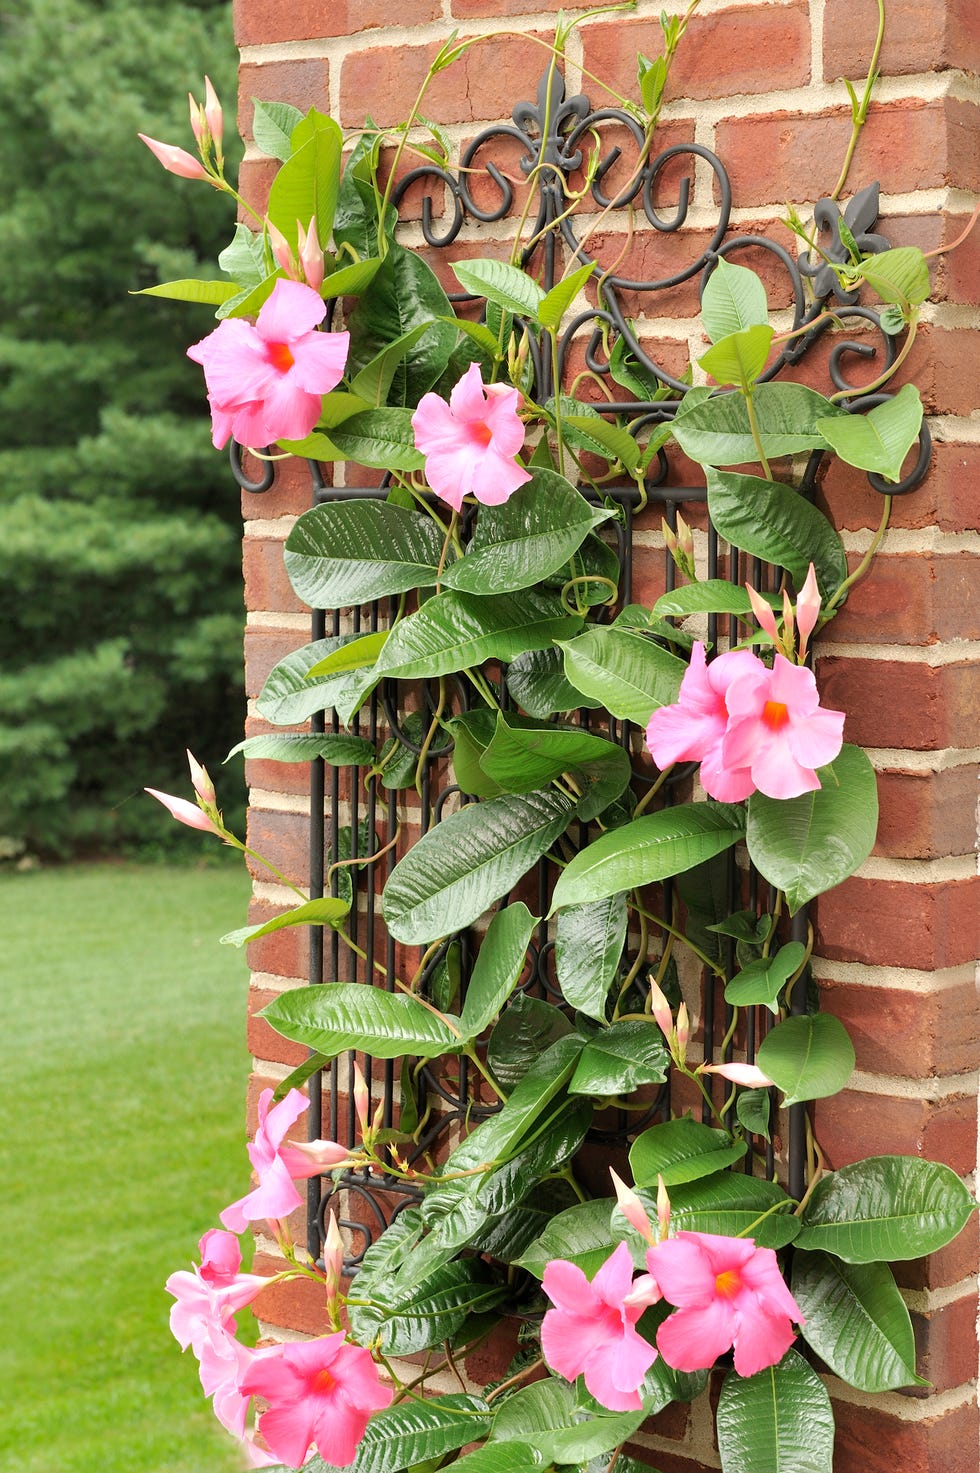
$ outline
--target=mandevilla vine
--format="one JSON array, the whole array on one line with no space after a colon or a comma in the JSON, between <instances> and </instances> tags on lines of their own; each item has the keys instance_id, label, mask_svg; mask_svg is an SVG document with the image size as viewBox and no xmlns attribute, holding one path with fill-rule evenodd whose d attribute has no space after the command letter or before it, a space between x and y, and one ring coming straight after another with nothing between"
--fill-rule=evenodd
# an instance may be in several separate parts
<instances>
[{"instance_id":1,"label":"mandevilla vine","mask_svg":"<svg viewBox=\"0 0 980 1473\"><path fill-rule=\"evenodd\" d=\"M396 240L392 180L405 150L443 162L441 134L415 108L404 129L346 140L331 118L278 103L256 104L255 142L282 163L259 217L223 177L220 106L211 87L190 113L200 155L146 140L168 170L230 193L249 215L219 259L226 280L168 282L152 292L215 305L219 326L188 352L204 369L217 446L233 438L259 454L357 463L387 473L386 495L328 499L297 519L284 548L295 592L315 609L392 602L385 627L315 640L272 670L257 705L268 723L293 729L323 711L346 727L381 680L402 691L406 725L380 746L353 731L287 731L243 741L245 755L358 767L385 806L419 783L433 743L447 744L464 804L405 848L386 882L380 906L389 937L423 957L392 991L341 981L284 991L262 1014L286 1038L310 1048L310 1061L261 1097L250 1157L258 1181L201 1240L201 1264L171 1277L174 1335L199 1358L203 1389L254 1462L378 1473L451 1467L458 1473L523 1473L563 1466L589 1473L648 1473L649 1464L622 1449L669 1402L697 1397L720 1362L717 1437L724 1473L830 1473L832 1404L812 1358L865 1392L917 1384L911 1322L887 1263L933 1252L963 1228L976 1203L950 1168L914 1157L873 1157L830 1172L808 1126L809 1178L794 1195L780 1182L776 1112L842 1089L855 1063L850 1040L835 1017L791 1005L806 989L813 931L786 921L864 862L876 837L876 781L868 757L844 739L844 715L821 707L808 655L885 534L890 497L868 557L849 573L840 536L805 493L787 457L834 455L892 484L924 429L917 389L880 394L907 349L868 387L831 394L771 379L800 334L776 330L760 277L714 252L703 275L701 385L655 379L622 335L604 329L612 381L662 412L631 422L560 389L559 331L587 288L603 303L603 274L583 252L547 291L529 274L526 206L510 260L470 259L453 267L464 294L486 303L479 322L460 319L428 264ZM730 547L775 569L772 589L699 575L693 534L680 517L663 533L683 580L649 607L620 603L620 562L606 534L623 515L614 488L629 485L640 505L669 438L703 468L711 522ZM344 1281L344 1242L332 1215L319 1261L294 1244L285 1219L302 1203L295 1181L353 1170L418 1191ZM237 1233L268 1223L287 1265L276 1279L310 1278L323 1286L325 1336L250 1350L235 1339L235 1316L271 1282L242 1272ZM315 1070L348 1051L404 1062L401 1124L385 1129L360 1071L354 1070L358 1145L286 1141L308 1104L300 1088ZM843 261L821 250L819 231L792 214L816 275L880 299L885 330L908 341L929 288L927 261L917 248L868 250L842 225ZM483 1117L444 1158L429 1154L413 1080L426 1060L451 1073L465 1060L481 1079ZM526 1331L510 1375L488 1391L438 1389L499 1317L517 1314ZM696 0L682 18L664 18L664 55L639 62L640 103L614 99L643 138L629 188L639 189L673 56ZM596 1114L634 1111L626 1181L589 1191L575 1163ZM352 889L341 885L225 939L239 945L283 926L326 926L366 959L347 929ZM693 1027L679 982L702 972L723 992L729 1020L717 1063ZM195 804L157 792L178 819L251 853L224 825L209 775L191 758ZM560 1008L520 989L532 937L552 937ZM465 990L430 985L449 938L470 927L477 953ZM738 847L766 883L719 910L717 873ZM545 855L558 875L538 915L514 891ZM677 1097L702 1108L647 1124L669 1070ZM598 174L599 151L586 145L580 194L565 181L564 214L573 213ZM758 1048L744 1048L746 1009L772 1015ZM441 71L471 43L452 38L432 67ZM648 888L679 877L662 915ZM818 336L834 319L819 307L804 330ZM476 708L458 710L458 683L471 686ZM254 1397L259 1441L245 1436Z\"/></svg>"}]
</instances>

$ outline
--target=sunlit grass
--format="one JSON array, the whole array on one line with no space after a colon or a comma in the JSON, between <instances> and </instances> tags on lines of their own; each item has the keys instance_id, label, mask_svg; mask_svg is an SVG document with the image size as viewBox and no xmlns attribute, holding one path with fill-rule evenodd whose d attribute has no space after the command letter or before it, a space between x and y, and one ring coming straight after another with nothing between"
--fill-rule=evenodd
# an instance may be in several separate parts
<instances>
[{"instance_id":1,"label":"sunlit grass","mask_svg":"<svg viewBox=\"0 0 980 1473\"><path fill-rule=\"evenodd\" d=\"M0 876L0 1092L6 1117L0 1139L3 1263L0 1279L0 1375L5 1394L0 1427L0 1469L5 1473L228 1473L243 1466L234 1444L218 1426L200 1390L195 1362L170 1338L164 1280L173 1269L189 1267L202 1231L217 1224L217 1212L247 1187L244 1124L246 966L241 953L217 944L219 935L244 923L248 880L231 864L208 869L91 865Z\"/></svg>"}]
</instances>

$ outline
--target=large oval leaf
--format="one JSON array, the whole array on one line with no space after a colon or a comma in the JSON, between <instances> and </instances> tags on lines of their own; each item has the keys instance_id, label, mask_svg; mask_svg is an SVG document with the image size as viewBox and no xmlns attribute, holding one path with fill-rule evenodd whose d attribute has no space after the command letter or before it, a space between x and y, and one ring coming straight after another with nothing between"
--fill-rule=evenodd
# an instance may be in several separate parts
<instances>
[{"instance_id":1,"label":"large oval leaf","mask_svg":"<svg viewBox=\"0 0 980 1473\"><path fill-rule=\"evenodd\" d=\"M701 313L703 326L712 343L716 343L730 334L768 322L768 307L765 289L759 276L749 269L729 262L725 257L719 256L703 289L701 299Z\"/></svg>"},{"instance_id":2,"label":"large oval leaf","mask_svg":"<svg viewBox=\"0 0 980 1473\"><path fill-rule=\"evenodd\" d=\"M527 792L543 786L566 773L574 772L583 791L578 807L578 816L587 823L623 794L631 780L631 764L628 752L616 743L577 727L533 727L524 723L513 725L499 712L494 733L480 760L481 769L503 790L509 792Z\"/></svg>"},{"instance_id":3,"label":"large oval leaf","mask_svg":"<svg viewBox=\"0 0 980 1473\"><path fill-rule=\"evenodd\" d=\"M610 1218L613 1205L612 1199L595 1199L569 1208L554 1218L516 1262L540 1280L549 1261L559 1258L575 1263L590 1279L615 1248L615 1241L610 1225Z\"/></svg>"},{"instance_id":4,"label":"large oval leaf","mask_svg":"<svg viewBox=\"0 0 980 1473\"><path fill-rule=\"evenodd\" d=\"M563 645L566 677L574 688L605 706L613 716L645 726L655 708L675 703L687 664L641 635L608 626L593 625L577 638Z\"/></svg>"},{"instance_id":5,"label":"large oval leaf","mask_svg":"<svg viewBox=\"0 0 980 1473\"><path fill-rule=\"evenodd\" d=\"M831 1013L817 1014L786 1018L766 1035L757 1051L757 1065L785 1095L784 1106L834 1094L844 1087L854 1069L855 1057L853 1046L845 1028Z\"/></svg>"},{"instance_id":6,"label":"large oval leaf","mask_svg":"<svg viewBox=\"0 0 980 1473\"><path fill-rule=\"evenodd\" d=\"M432 269L418 253L389 240L384 261L365 290L350 321L351 337L347 372L354 378L394 341L405 338L416 326L424 325L425 330L398 363L388 390L388 403L393 406L415 406L424 393L434 385L448 364L459 333L449 320L452 316L452 307ZM375 243L361 255L375 255ZM369 464L354 452L350 458ZM407 408L404 413L410 422L411 409ZM409 422L409 444L414 445Z\"/></svg>"},{"instance_id":7,"label":"large oval leaf","mask_svg":"<svg viewBox=\"0 0 980 1473\"><path fill-rule=\"evenodd\" d=\"M746 839L751 861L767 880L785 893L791 915L815 896L840 883L856 870L870 852L876 836L878 812L876 777L868 757L860 748L845 744L836 760L819 771L821 789L792 799L776 800L756 791L749 800Z\"/></svg>"},{"instance_id":8,"label":"large oval leaf","mask_svg":"<svg viewBox=\"0 0 980 1473\"><path fill-rule=\"evenodd\" d=\"M843 419L836 417L832 420L819 422L820 430L842 460L861 469L878 473L894 483L900 480L903 460L919 435L923 416L923 408L918 389L913 384L906 384L895 395L866 413L855 412Z\"/></svg>"},{"instance_id":9,"label":"large oval leaf","mask_svg":"<svg viewBox=\"0 0 980 1473\"><path fill-rule=\"evenodd\" d=\"M475 666L493 658L508 661L529 648L547 648L554 641L573 636L582 626L581 618L569 616L559 601L532 590L483 598L450 590L428 600L416 613L397 623L375 668L377 676L386 675L405 679L434 677Z\"/></svg>"},{"instance_id":10,"label":"large oval leaf","mask_svg":"<svg viewBox=\"0 0 980 1473\"><path fill-rule=\"evenodd\" d=\"M571 711L581 707L598 707L602 702L586 696L567 681L563 672L563 651L554 647L520 655L511 663L506 676L508 690L514 702L531 717L544 718L555 713Z\"/></svg>"},{"instance_id":11,"label":"large oval leaf","mask_svg":"<svg viewBox=\"0 0 980 1473\"><path fill-rule=\"evenodd\" d=\"M287 655L270 671L256 702L258 713L274 725L293 725L306 721L311 714L333 708L347 722L377 680L370 667L343 671L313 680L308 679L311 669L330 654L361 638L358 634L346 634L315 641Z\"/></svg>"},{"instance_id":12,"label":"large oval leaf","mask_svg":"<svg viewBox=\"0 0 980 1473\"><path fill-rule=\"evenodd\" d=\"M296 594L310 607L328 609L358 604L434 583L444 538L431 518L387 502L356 500L332 502L313 507L299 518L285 542L284 565Z\"/></svg>"},{"instance_id":13,"label":"large oval leaf","mask_svg":"<svg viewBox=\"0 0 980 1473\"><path fill-rule=\"evenodd\" d=\"M452 269L464 290L476 296L482 296L505 310L536 319L541 305L545 298L545 292L525 271L504 261L490 258L481 258L453 263Z\"/></svg>"},{"instance_id":14,"label":"large oval leaf","mask_svg":"<svg viewBox=\"0 0 980 1473\"><path fill-rule=\"evenodd\" d=\"M467 926L512 888L566 828L575 811L575 804L559 791L546 791L522 795L505 795L462 809L422 836L395 868L383 890L382 907L386 923L394 938L408 944L424 944Z\"/></svg>"},{"instance_id":15,"label":"large oval leaf","mask_svg":"<svg viewBox=\"0 0 980 1473\"><path fill-rule=\"evenodd\" d=\"M788 570L800 588L812 561L823 598L834 593L847 576L846 556L840 537L824 515L790 487L760 477L721 472L709 467L706 472L709 515L720 536L742 550Z\"/></svg>"},{"instance_id":16,"label":"large oval leaf","mask_svg":"<svg viewBox=\"0 0 980 1473\"><path fill-rule=\"evenodd\" d=\"M791 1213L795 1204L778 1183L736 1172L721 1171L671 1189L671 1223L675 1231L693 1231L732 1237L743 1236L750 1238L758 1245L777 1249L793 1241L799 1230L799 1220ZM656 1211L655 1195L640 1192L653 1217ZM773 1211L778 1204L783 1210Z\"/></svg>"},{"instance_id":17,"label":"large oval leaf","mask_svg":"<svg viewBox=\"0 0 980 1473\"><path fill-rule=\"evenodd\" d=\"M523 969L531 936L538 921L521 901L502 907L492 919L483 938L467 989L461 1016L462 1029L467 1037L478 1036L497 1015L516 985Z\"/></svg>"},{"instance_id":18,"label":"large oval leaf","mask_svg":"<svg viewBox=\"0 0 980 1473\"><path fill-rule=\"evenodd\" d=\"M912 1259L931 1253L953 1239L966 1224L978 1204L956 1174L943 1164L905 1156L878 1156L846 1166L819 1181L802 1215L803 1225L797 1241L805 1249L822 1249L850 1263Z\"/></svg>"},{"instance_id":19,"label":"large oval leaf","mask_svg":"<svg viewBox=\"0 0 980 1473\"><path fill-rule=\"evenodd\" d=\"M478 1259L447 1263L422 1280L413 1282L408 1293L400 1296L388 1296L385 1283L358 1284L357 1296L359 1300L370 1294L370 1303L352 1303L349 1311L352 1331L360 1343L368 1344L377 1339L385 1355L400 1356L415 1353L452 1338L469 1314L488 1310L504 1296L504 1286L492 1281Z\"/></svg>"},{"instance_id":20,"label":"large oval leaf","mask_svg":"<svg viewBox=\"0 0 980 1473\"><path fill-rule=\"evenodd\" d=\"M331 1058L350 1049L362 1050L376 1058L395 1058L403 1056L433 1057L458 1051L463 1045L458 1031L413 996L386 993L369 985L337 983L291 989L274 998L259 1014L284 1036Z\"/></svg>"},{"instance_id":21,"label":"large oval leaf","mask_svg":"<svg viewBox=\"0 0 980 1473\"><path fill-rule=\"evenodd\" d=\"M834 1418L828 1393L816 1373L798 1353L790 1350L778 1364L745 1379L732 1370L725 1378L719 1399L716 1422L718 1443L723 1473L831 1473L834 1442Z\"/></svg>"},{"instance_id":22,"label":"large oval leaf","mask_svg":"<svg viewBox=\"0 0 980 1473\"><path fill-rule=\"evenodd\" d=\"M605 834L574 857L560 876L553 893L553 910L598 900L625 890L659 881L695 866L735 844L742 835L742 810L735 806L707 803L679 805L635 820Z\"/></svg>"},{"instance_id":23,"label":"large oval leaf","mask_svg":"<svg viewBox=\"0 0 980 1473\"><path fill-rule=\"evenodd\" d=\"M629 1154L630 1166L636 1186L656 1185L658 1175L663 1177L665 1185L694 1181L723 1169L746 1154L746 1141L736 1141L725 1131L706 1126L687 1117L650 1127L635 1140Z\"/></svg>"},{"instance_id":24,"label":"large oval leaf","mask_svg":"<svg viewBox=\"0 0 980 1473\"><path fill-rule=\"evenodd\" d=\"M361 465L378 469L411 471L424 469L424 458L415 446L410 409L394 406L371 409L353 415L331 432L330 438L337 453L334 457L356 461Z\"/></svg>"},{"instance_id":25,"label":"large oval leaf","mask_svg":"<svg viewBox=\"0 0 980 1473\"><path fill-rule=\"evenodd\" d=\"M490 1424L490 1410L481 1398L455 1393L444 1396L408 1400L372 1414L353 1461L338 1473L390 1473L394 1469L401 1470L429 1460L439 1460L449 1453L484 1435ZM317 1473L316 1464L327 1467L316 1457L310 1467Z\"/></svg>"},{"instance_id":26,"label":"large oval leaf","mask_svg":"<svg viewBox=\"0 0 980 1473\"><path fill-rule=\"evenodd\" d=\"M664 1082L669 1060L659 1028L652 1020L627 1019L617 1021L595 1034L584 1047L568 1087L569 1093L600 1097L628 1093L642 1085Z\"/></svg>"},{"instance_id":27,"label":"large oval leaf","mask_svg":"<svg viewBox=\"0 0 980 1473\"><path fill-rule=\"evenodd\" d=\"M806 1321L802 1336L837 1376L861 1390L878 1393L921 1382L915 1372L915 1342L910 1316L890 1269L885 1263L848 1264L826 1253L797 1250L793 1260L792 1293Z\"/></svg>"},{"instance_id":28,"label":"large oval leaf","mask_svg":"<svg viewBox=\"0 0 980 1473\"><path fill-rule=\"evenodd\" d=\"M758 462L758 453L743 395L734 391L705 397L685 398L673 422L674 437L687 455L705 465L738 465ZM767 456L771 458L830 447L817 427L817 420L847 414L817 392L799 384L760 384L752 394L755 417Z\"/></svg>"},{"instance_id":29,"label":"large oval leaf","mask_svg":"<svg viewBox=\"0 0 980 1473\"><path fill-rule=\"evenodd\" d=\"M591 903L567 907L560 912L556 922L554 955L558 982L566 1003L600 1022L605 1020L607 995L617 972L627 933L627 909L625 893L620 892Z\"/></svg>"}]
</instances>

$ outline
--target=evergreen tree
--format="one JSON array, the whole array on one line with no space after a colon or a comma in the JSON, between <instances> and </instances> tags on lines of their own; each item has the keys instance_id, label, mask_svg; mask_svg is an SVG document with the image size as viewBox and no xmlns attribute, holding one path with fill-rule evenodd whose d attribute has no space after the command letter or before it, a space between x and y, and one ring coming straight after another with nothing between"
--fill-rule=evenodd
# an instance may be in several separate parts
<instances>
[{"instance_id":1,"label":"evergreen tree","mask_svg":"<svg viewBox=\"0 0 980 1473\"><path fill-rule=\"evenodd\" d=\"M226 464L212 449L200 371L184 350L215 325L209 310L128 294L157 281L206 272L232 231L228 202L203 184L168 177L136 136L138 131L192 148L185 93L202 97L205 71L229 104L236 94L229 4L170 0L0 0L0 370L0 573L6 614L0 625L0 836L19 838L42 850L107 849L134 839L169 835L173 824L140 792L144 784L185 791L184 745L213 766L239 737L243 720L239 501Z\"/></svg>"}]
</instances>

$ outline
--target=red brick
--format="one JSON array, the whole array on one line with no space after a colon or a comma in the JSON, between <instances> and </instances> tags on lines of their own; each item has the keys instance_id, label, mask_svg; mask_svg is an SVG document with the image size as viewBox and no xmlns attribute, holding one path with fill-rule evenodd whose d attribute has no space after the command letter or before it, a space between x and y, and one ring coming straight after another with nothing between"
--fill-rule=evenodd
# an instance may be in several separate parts
<instances>
[{"instance_id":1,"label":"red brick","mask_svg":"<svg viewBox=\"0 0 980 1473\"><path fill-rule=\"evenodd\" d=\"M240 168L238 182L239 192L252 208L261 213L265 209L271 184L280 166L276 160L261 157L243 159ZM255 224L255 218L240 208L238 218L253 228Z\"/></svg>"},{"instance_id":2,"label":"red brick","mask_svg":"<svg viewBox=\"0 0 980 1473\"><path fill-rule=\"evenodd\" d=\"M823 636L835 643L927 645L956 640L980 639L980 558L966 553L946 555L904 553L900 555L877 554L867 575L851 589L846 602ZM851 571L862 561L858 555L850 555L848 561Z\"/></svg>"},{"instance_id":3,"label":"red brick","mask_svg":"<svg viewBox=\"0 0 980 1473\"><path fill-rule=\"evenodd\" d=\"M248 834L249 847L266 858L282 872L290 883L303 887L308 884L309 861L309 823L305 815L254 808L249 811ZM249 870L257 880L268 882L270 872L255 860L247 859Z\"/></svg>"},{"instance_id":4,"label":"red brick","mask_svg":"<svg viewBox=\"0 0 980 1473\"><path fill-rule=\"evenodd\" d=\"M248 627L245 634L246 680L246 693L249 698L258 696L270 671L281 660L310 641L298 631L259 627Z\"/></svg>"},{"instance_id":5,"label":"red brick","mask_svg":"<svg viewBox=\"0 0 980 1473\"><path fill-rule=\"evenodd\" d=\"M241 47L287 41L339 36L351 36L363 31L389 26L396 21L400 26L421 25L439 18L443 12L440 0L400 0L396 16L387 0L296 0L284 5L278 0L234 0L233 10L236 43Z\"/></svg>"},{"instance_id":6,"label":"red brick","mask_svg":"<svg viewBox=\"0 0 980 1473\"><path fill-rule=\"evenodd\" d=\"M245 519L274 519L286 516L297 516L309 509L313 501L313 489L308 461L295 457L274 462L274 480L270 490L260 493L242 491L243 515ZM258 481L264 468L262 464L247 454L244 459L245 474L253 481ZM326 481L330 484L330 465L323 467Z\"/></svg>"},{"instance_id":7,"label":"red brick","mask_svg":"<svg viewBox=\"0 0 980 1473\"><path fill-rule=\"evenodd\" d=\"M243 563L246 608L250 611L261 611L279 613L297 613L308 612L308 608L293 591L283 564L283 542L277 538L245 538L243 545Z\"/></svg>"},{"instance_id":8,"label":"red brick","mask_svg":"<svg viewBox=\"0 0 980 1473\"><path fill-rule=\"evenodd\" d=\"M568 8L566 0L450 0L450 9L453 19L491 19L523 14L556 11Z\"/></svg>"},{"instance_id":9,"label":"red brick","mask_svg":"<svg viewBox=\"0 0 980 1473\"><path fill-rule=\"evenodd\" d=\"M837 1473L893 1473L899 1468L905 1473L975 1473L979 1462L977 1409L975 1404L958 1406L950 1411L912 1421L894 1417L879 1409L835 1400L834 1411L837 1430L834 1468Z\"/></svg>"},{"instance_id":10,"label":"red brick","mask_svg":"<svg viewBox=\"0 0 980 1473\"><path fill-rule=\"evenodd\" d=\"M296 1068L308 1058L309 1052L305 1046L291 1042L278 1033L270 1024L255 1015L278 995L274 992L253 987L249 994L248 1010L249 1014L247 1040L249 1052L256 1058L281 1064L290 1068ZM266 907L269 916L255 915L253 923L271 917L274 907Z\"/></svg>"},{"instance_id":11,"label":"red brick","mask_svg":"<svg viewBox=\"0 0 980 1473\"><path fill-rule=\"evenodd\" d=\"M919 883L852 877L820 896L817 902L817 953L829 959L930 970L972 962L980 953L980 876L962 880L924 881Z\"/></svg>"},{"instance_id":12,"label":"red brick","mask_svg":"<svg viewBox=\"0 0 980 1473\"><path fill-rule=\"evenodd\" d=\"M242 62L239 72L238 122L243 137L252 139L253 101L290 103L305 114L313 106L324 112L329 111L329 69L326 59L310 58L258 62Z\"/></svg>"},{"instance_id":13,"label":"red brick","mask_svg":"<svg viewBox=\"0 0 980 1473\"><path fill-rule=\"evenodd\" d=\"M548 53L527 36L501 35L482 39L451 66L435 76L425 95L422 108L425 115L446 123L507 119L514 104L514 77L537 78L546 64ZM434 43L425 47L381 46L350 54L344 59L341 75L341 121L344 126L361 126L368 113L382 127L400 122L408 115L439 45Z\"/></svg>"},{"instance_id":14,"label":"red brick","mask_svg":"<svg viewBox=\"0 0 980 1473\"><path fill-rule=\"evenodd\" d=\"M306 978L308 974L309 956L307 930L301 927L292 927L278 930L249 943L247 950L248 963L253 972L260 972L287 978Z\"/></svg>"},{"instance_id":15,"label":"red brick","mask_svg":"<svg viewBox=\"0 0 980 1473\"><path fill-rule=\"evenodd\" d=\"M885 986L856 985L822 977L819 959L814 965L820 985L822 1008L838 1017L846 1027L855 1048L859 1071L912 1078L963 1073L975 1068L980 1040L980 999L973 981L931 992L926 985L915 991ZM909 1048L909 1040L915 1038L915 1049Z\"/></svg>"},{"instance_id":16,"label":"red brick","mask_svg":"<svg viewBox=\"0 0 980 1473\"><path fill-rule=\"evenodd\" d=\"M916 770L887 770L878 772L879 822L875 853L896 858L933 858L971 853L975 847L977 771L974 765L963 765L935 772L923 772Z\"/></svg>"},{"instance_id":17,"label":"red brick","mask_svg":"<svg viewBox=\"0 0 980 1473\"><path fill-rule=\"evenodd\" d=\"M323 1335L331 1329L326 1311L324 1289L321 1284L305 1277L277 1283L263 1290L252 1307L257 1317L265 1322L308 1335ZM252 1272L271 1277L287 1267L283 1259L259 1252L254 1255Z\"/></svg>"},{"instance_id":18,"label":"red brick","mask_svg":"<svg viewBox=\"0 0 980 1473\"><path fill-rule=\"evenodd\" d=\"M980 331L966 328L943 329L928 324L920 329L902 371L902 380L917 384L927 414L970 416L976 407L978 382L977 365L980 360Z\"/></svg>"},{"instance_id":19,"label":"red brick","mask_svg":"<svg viewBox=\"0 0 980 1473\"><path fill-rule=\"evenodd\" d=\"M894 499L889 525L897 528L914 529L935 525L945 532L980 531L980 499L974 491L980 479L980 445L934 442L930 469L924 482L913 492ZM882 497L870 487L864 474L834 457L827 457L822 468L820 485L822 504L836 526L849 530L877 526L882 512Z\"/></svg>"},{"instance_id":20,"label":"red brick","mask_svg":"<svg viewBox=\"0 0 980 1473\"><path fill-rule=\"evenodd\" d=\"M874 1155L916 1155L946 1163L961 1176L973 1170L976 1164L977 1103L975 1093L936 1101L865 1094L845 1089L828 1101L818 1100L814 1109L815 1134L833 1170Z\"/></svg>"},{"instance_id":21,"label":"red brick","mask_svg":"<svg viewBox=\"0 0 980 1473\"><path fill-rule=\"evenodd\" d=\"M910 749L940 749L946 747L967 747L975 745L980 699L975 663L967 661L932 667L926 663L826 656L817 660L817 677L825 706L847 712L846 740L865 746Z\"/></svg>"},{"instance_id":22,"label":"red brick","mask_svg":"<svg viewBox=\"0 0 980 1473\"><path fill-rule=\"evenodd\" d=\"M976 72L980 66L980 13L974 0L888 0L885 33L878 67L884 76L962 68ZM855 6L852 0L826 0L823 41L824 75L828 81L843 76L854 78L866 76L876 35L878 17L875 6Z\"/></svg>"},{"instance_id":23,"label":"red brick","mask_svg":"<svg viewBox=\"0 0 980 1473\"><path fill-rule=\"evenodd\" d=\"M666 98L703 99L803 86L810 81L810 48L808 6L800 0L793 4L735 7L710 15L694 15L673 61ZM636 80L636 52L652 58L663 53L663 35L658 19L636 20L627 25L619 17L582 28L585 67L602 78L615 78L619 86L638 100L639 90Z\"/></svg>"},{"instance_id":24,"label":"red brick","mask_svg":"<svg viewBox=\"0 0 980 1473\"><path fill-rule=\"evenodd\" d=\"M911 1316L915 1338L917 1373L932 1383L932 1388L909 1388L905 1394L924 1398L975 1381L977 1372L978 1349L977 1342L977 1320L978 1300L975 1292L938 1308L925 1312L913 1312Z\"/></svg>"}]
</instances>

